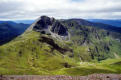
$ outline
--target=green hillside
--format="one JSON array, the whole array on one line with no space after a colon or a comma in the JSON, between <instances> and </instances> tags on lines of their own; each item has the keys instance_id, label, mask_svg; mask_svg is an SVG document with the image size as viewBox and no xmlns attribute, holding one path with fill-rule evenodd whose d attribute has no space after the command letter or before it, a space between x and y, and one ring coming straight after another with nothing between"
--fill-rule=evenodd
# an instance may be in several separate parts
<instances>
[{"instance_id":1,"label":"green hillside","mask_svg":"<svg viewBox=\"0 0 121 80\"><path fill-rule=\"evenodd\" d=\"M13 40L6 44L0 46L0 74L8 74L12 75L16 74L21 75L27 74L28 75L32 74L34 75L38 74L39 75L86 75L96 73L121 73L121 57L120 59L121 53L121 44L119 40L121 35L120 33L112 32L102 29L101 29L97 27L80 25L77 22L73 21L60 21L46 17L44 17L44 20L40 20L34 23L25 33ZM51 20L54 22L49 22L49 20ZM49 29L48 26L52 26Z\"/></svg>"},{"instance_id":2,"label":"green hillside","mask_svg":"<svg viewBox=\"0 0 121 80\"><path fill-rule=\"evenodd\" d=\"M62 23L65 25L67 25L67 29L68 28L71 35L71 40L73 44L75 47L75 53L78 53L77 57L79 57L80 56L83 61L97 60L99 61L104 60L108 58L113 58L120 57L121 55L121 43L120 41L121 37L121 33L108 31L107 30L96 27L90 26L78 25L78 23L77 22L72 20L73 21L66 21ZM84 57L86 54L86 58Z\"/></svg>"},{"instance_id":3,"label":"green hillside","mask_svg":"<svg viewBox=\"0 0 121 80\"><path fill-rule=\"evenodd\" d=\"M47 74L52 73L48 71L51 71L59 69L66 67L70 67L75 66L77 65L75 61L75 60L72 59L65 55L64 55L55 49L52 50L52 46L47 44L48 43L43 43L39 41L43 35L38 34L40 33L34 32L33 31L31 32L26 33L19 37L9 43L2 46L0 46L0 73L3 74Z\"/></svg>"},{"instance_id":4,"label":"green hillside","mask_svg":"<svg viewBox=\"0 0 121 80\"><path fill-rule=\"evenodd\" d=\"M85 62L76 60L76 58L72 58L68 57L69 52L65 53L65 55L56 50L53 50L52 52L52 46L47 44L48 43L43 43L39 41L40 38L44 36L49 38L51 36L40 35L40 33L32 31L33 32L28 32L17 38L9 43L4 45L0 47L0 74L29 74L27 75L32 74L49 75L85 75L95 73L120 73L121 67L120 69L120 65L114 65L114 63L121 61L121 59L115 59L103 61L99 63L97 62ZM59 45L62 46L64 45ZM64 43L66 43L65 41ZM113 70L112 68L113 66ZM84 47L83 48L84 50Z\"/></svg>"}]
</instances>

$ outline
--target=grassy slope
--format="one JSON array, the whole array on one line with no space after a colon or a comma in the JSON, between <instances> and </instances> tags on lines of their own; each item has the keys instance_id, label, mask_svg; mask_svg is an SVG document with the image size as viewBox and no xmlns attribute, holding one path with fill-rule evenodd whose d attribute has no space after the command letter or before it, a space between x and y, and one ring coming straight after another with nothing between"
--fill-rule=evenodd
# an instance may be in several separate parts
<instances>
[{"instance_id":1,"label":"grassy slope","mask_svg":"<svg viewBox=\"0 0 121 80\"><path fill-rule=\"evenodd\" d=\"M23 35L19 37L7 44L2 46L0 46L0 73L3 74L48 74L52 71L55 70L59 69L64 68L64 63L73 64L73 66L76 65L74 61L74 60L71 59L65 56L62 56L62 54L56 50L51 51L51 46L45 43L40 43L38 39L40 39L40 34L36 32L31 32L29 33L23 34ZM50 72L48 72L49 70ZM66 58L63 58L64 57Z\"/></svg>"},{"instance_id":2,"label":"grassy slope","mask_svg":"<svg viewBox=\"0 0 121 80\"><path fill-rule=\"evenodd\" d=\"M121 65L115 65L114 63L120 62L121 60L121 58L117 59L110 59L99 62L101 63L93 62L83 62L79 63L78 62L79 66L70 68L64 68L56 72L55 73L59 75L64 75L62 74L69 75L85 75L97 73L113 73L117 74L121 73Z\"/></svg>"},{"instance_id":3,"label":"grassy slope","mask_svg":"<svg viewBox=\"0 0 121 80\"><path fill-rule=\"evenodd\" d=\"M74 54L75 53L74 58L70 58L66 55L62 55L61 53L56 50L52 51L52 46L49 45L45 43L40 42L39 39L43 36L36 32L26 32L26 33L12 41L2 46L0 46L0 74L29 74L52 75L85 75L95 73L121 73L120 69L121 71L120 65L114 65L112 64L121 61L121 59L109 60L103 61L99 63L95 62L96 63L90 62L78 62L80 61L78 57L77 59L78 53L78 52L84 57L87 55L85 51L87 51L85 46L80 48L75 46L69 47L71 48L75 48ZM68 63L68 65L71 65L71 68L67 68L63 65L66 63ZM71 45L71 42L65 42L66 44ZM56 42L61 46L63 45L59 42Z\"/></svg>"}]
</instances>

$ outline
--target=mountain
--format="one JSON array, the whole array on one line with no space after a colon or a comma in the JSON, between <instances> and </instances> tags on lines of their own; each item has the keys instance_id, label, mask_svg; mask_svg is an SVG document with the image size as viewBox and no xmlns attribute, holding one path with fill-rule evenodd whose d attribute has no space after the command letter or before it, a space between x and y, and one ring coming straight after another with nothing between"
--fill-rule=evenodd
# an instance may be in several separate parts
<instances>
[{"instance_id":1,"label":"mountain","mask_svg":"<svg viewBox=\"0 0 121 80\"><path fill-rule=\"evenodd\" d=\"M110 31L117 32L121 33L121 28L119 27L114 26L106 24L100 23L91 22L83 19L69 19L72 21L76 21L81 25L90 26L97 27Z\"/></svg>"},{"instance_id":2,"label":"mountain","mask_svg":"<svg viewBox=\"0 0 121 80\"><path fill-rule=\"evenodd\" d=\"M110 25L118 27L121 27L121 20L112 20L100 19L88 19L88 21L99 23L107 24Z\"/></svg>"},{"instance_id":3,"label":"mountain","mask_svg":"<svg viewBox=\"0 0 121 80\"><path fill-rule=\"evenodd\" d=\"M0 44L6 43L7 42L11 40L21 34L27 29L29 25L27 24L21 24L23 23L19 24L15 23L16 22L8 21L0 21L0 34L1 32L0 37Z\"/></svg>"},{"instance_id":4,"label":"mountain","mask_svg":"<svg viewBox=\"0 0 121 80\"><path fill-rule=\"evenodd\" d=\"M86 75L96 73L121 73L121 68L119 63L121 62L121 35L120 31L117 30L121 28L114 28L114 26L112 30L110 25L100 24L94 23L81 19L56 20L55 18L51 18L46 16L41 16L20 36L19 36L13 40L8 43L1 46L0 47L0 68L1 74L30 74L37 75L35 74L44 75Z\"/></svg>"},{"instance_id":5,"label":"mountain","mask_svg":"<svg viewBox=\"0 0 121 80\"><path fill-rule=\"evenodd\" d=\"M13 22L20 23L27 24L31 24L35 21L33 20L16 20Z\"/></svg>"}]
</instances>

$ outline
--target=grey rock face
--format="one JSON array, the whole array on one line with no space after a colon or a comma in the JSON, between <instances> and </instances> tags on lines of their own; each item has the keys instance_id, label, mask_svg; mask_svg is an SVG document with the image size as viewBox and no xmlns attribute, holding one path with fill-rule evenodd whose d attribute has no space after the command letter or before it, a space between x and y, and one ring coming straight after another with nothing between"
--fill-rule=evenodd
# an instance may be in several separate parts
<instances>
[{"instance_id":1,"label":"grey rock face","mask_svg":"<svg viewBox=\"0 0 121 80\"><path fill-rule=\"evenodd\" d=\"M57 36L65 39L65 36L67 39L68 35L68 30L65 25L62 24L61 21L57 20L53 19L55 18L50 18L46 16L41 16L41 18L39 18L36 22L31 25L33 26L31 26L34 31L40 32L44 34L50 34L57 37Z\"/></svg>"},{"instance_id":2,"label":"grey rock face","mask_svg":"<svg viewBox=\"0 0 121 80\"><path fill-rule=\"evenodd\" d=\"M53 24L53 28L52 26L51 31L58 34L59 35L65 36L68 35L68 30L64 27L66 26L62 25L59 21L57 21Z\"/></svg>"},{"instance_id":3,"label":"grey rock face","mask_svg":"<svg viewBox=\"0 0 121 80\"><path fill-rule=\"evenodd\" d=\"M33 28L35 30L37 30L48 29L49 25L52 25L52 22L50 18L45 16L42 16L40 19L40 21L39 19Z\"/></svg>"}]
</instances>

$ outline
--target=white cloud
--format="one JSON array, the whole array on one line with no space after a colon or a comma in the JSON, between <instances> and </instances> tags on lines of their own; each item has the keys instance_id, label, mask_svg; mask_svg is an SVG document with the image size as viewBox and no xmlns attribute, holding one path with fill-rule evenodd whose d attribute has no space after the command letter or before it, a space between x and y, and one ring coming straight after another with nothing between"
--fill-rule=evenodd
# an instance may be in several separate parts
<instances>
[{"instance_id":1,"label":"white cloud","mask_svg":"<svg viewBox=\"0 0 121 80\"><path fill-rule=\"evenodd\" d=\"M58 18L103 18L114 19L121 18L121 0L80 0L76 1L72 0L0 0L0 19L34 19L42 15L46 15L51 16Z\"/></svg>"}]
</instances>

